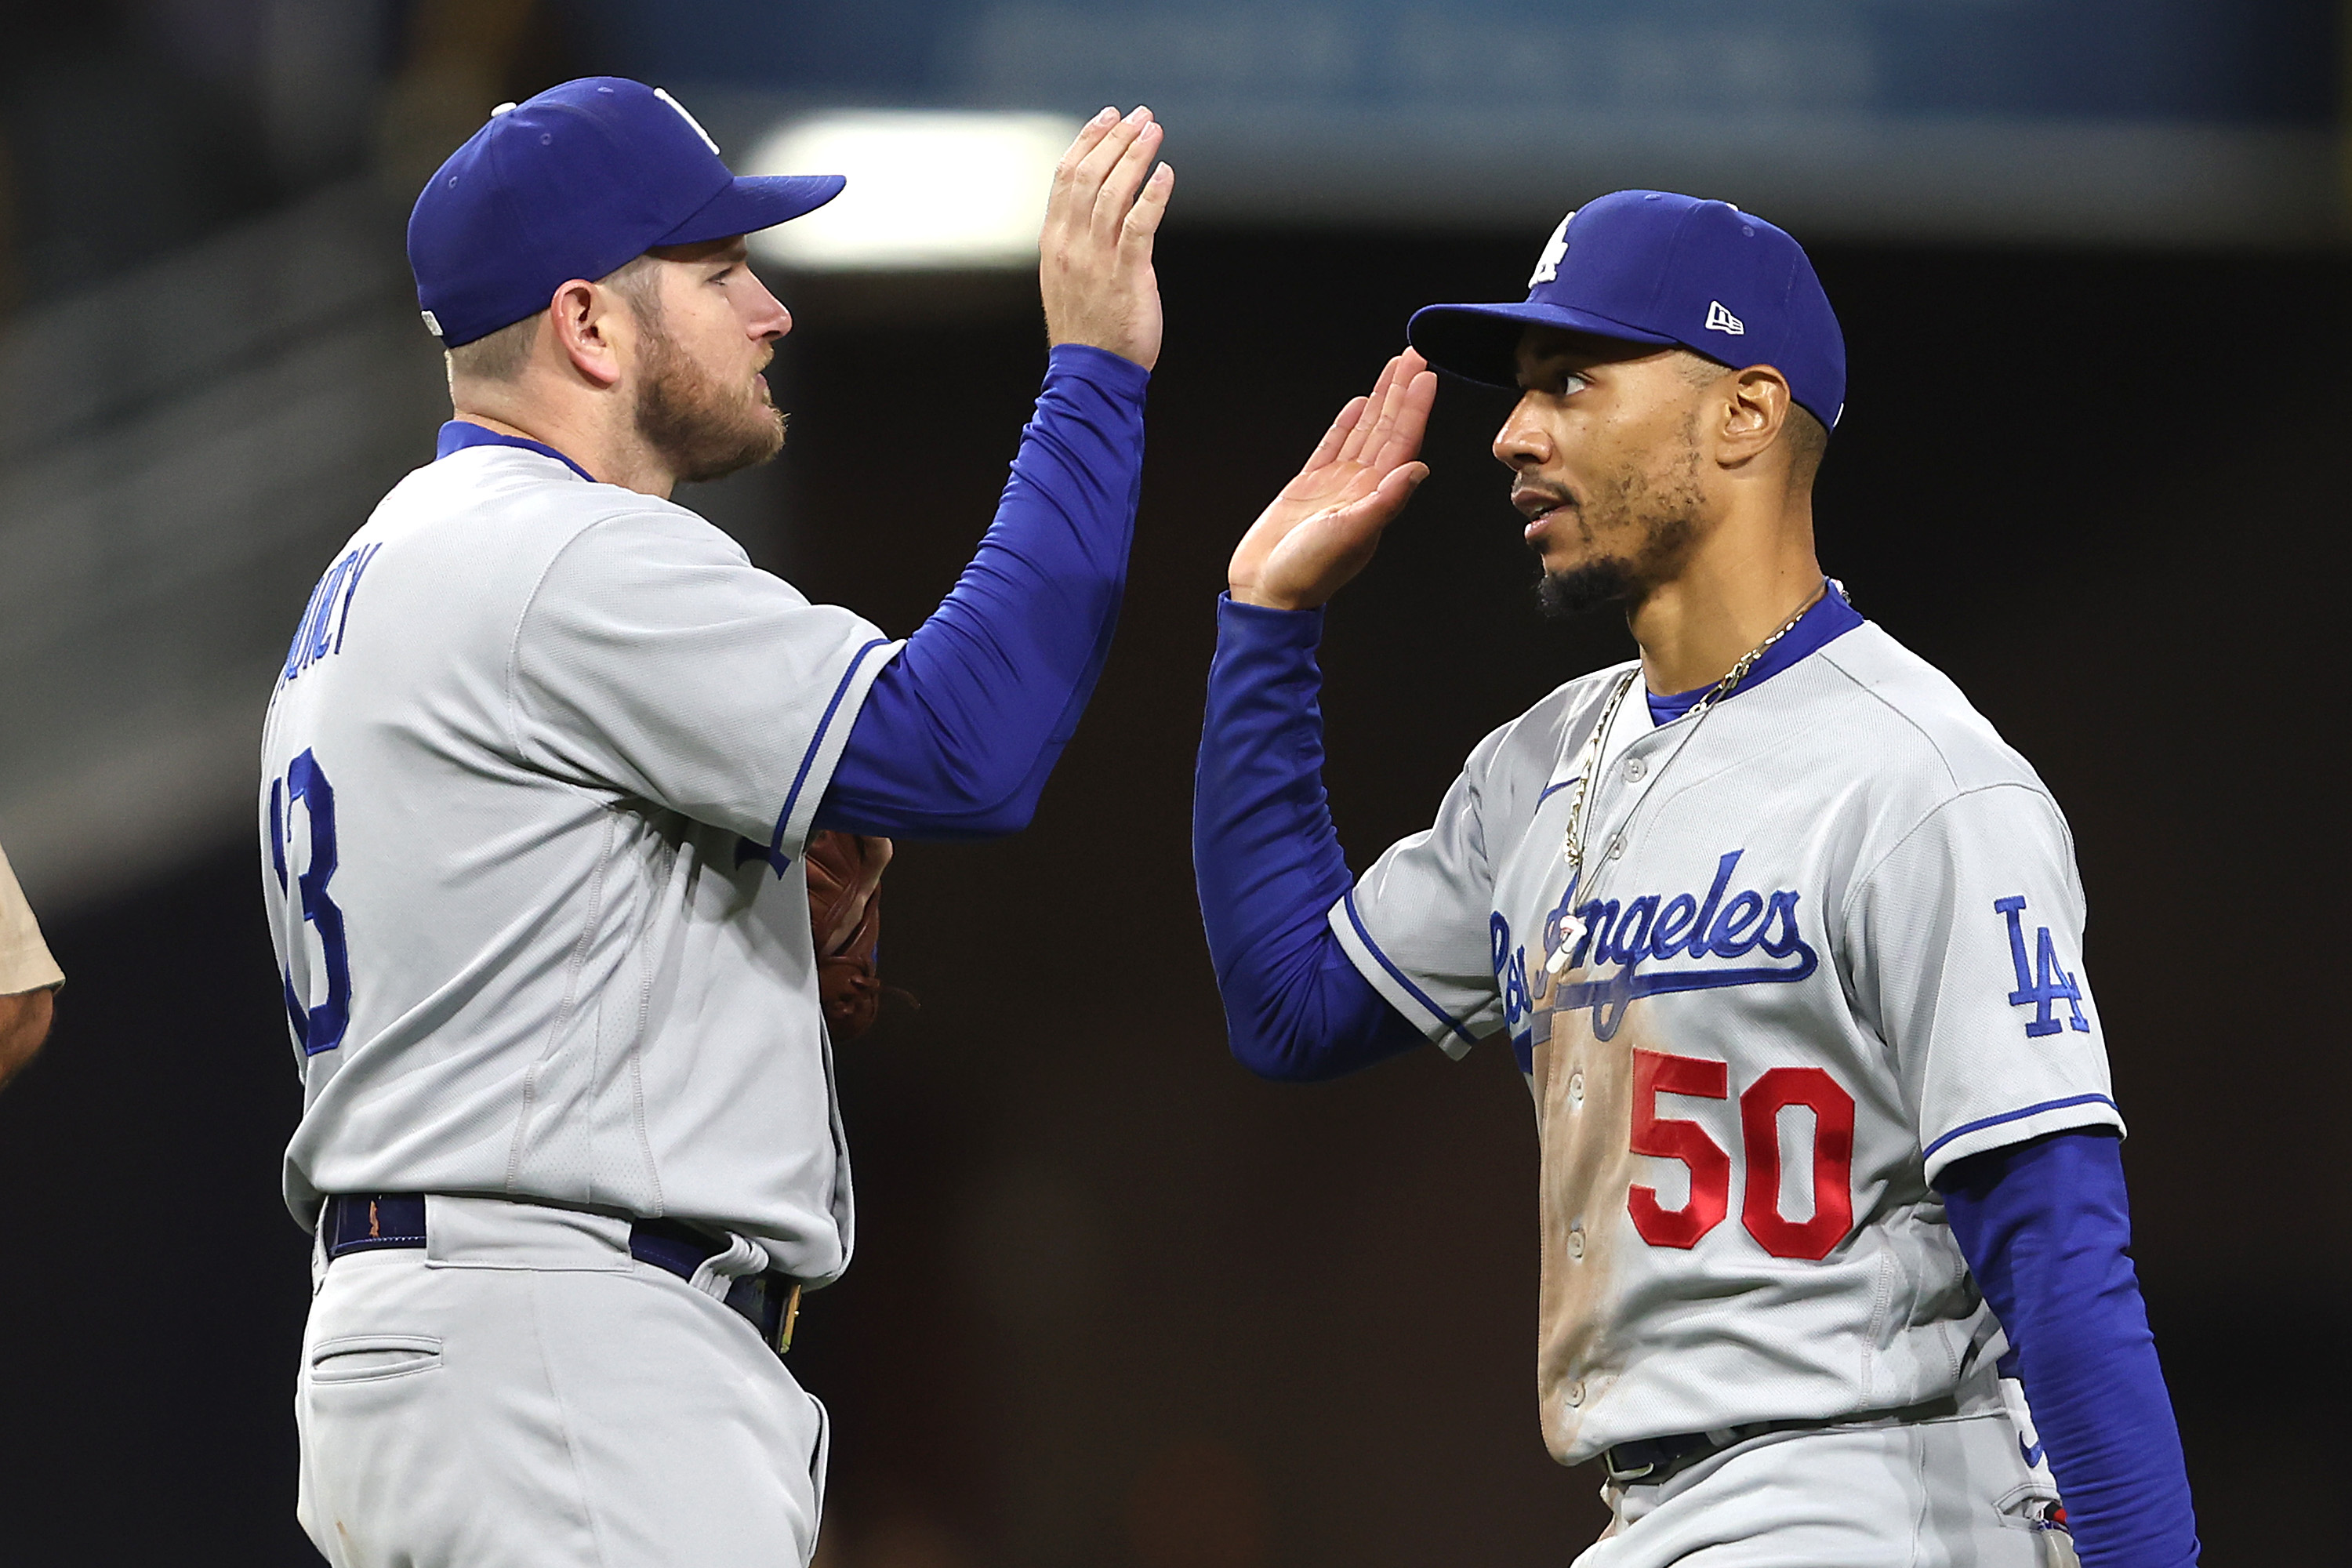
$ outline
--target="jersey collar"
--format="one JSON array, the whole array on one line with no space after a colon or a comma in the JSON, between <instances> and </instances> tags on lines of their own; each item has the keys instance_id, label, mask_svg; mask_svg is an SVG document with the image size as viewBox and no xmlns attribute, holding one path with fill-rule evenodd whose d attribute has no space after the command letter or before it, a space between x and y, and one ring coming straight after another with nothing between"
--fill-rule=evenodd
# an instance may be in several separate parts
<instances>
[{"instance_id":1,"label":"jersey collar","mask_svg":"<svg viewBox=\"0 0 2352 1568\"><path fill-rule=\"evenodd\" d=\"M1847 632L1862 625L1864 618L1853 609L1837 580L1828 579L1823 595L1788 631L1763 654L1725 701L1748 691ZM1681 718L1716 685L1712 682L1690 690L1667 696L1647 695L1647 704L1654 725L1661 727Z\"/></svg>"},{"instance_id":2,"label":"jersey collar","mask_svg":"<svg viewBox=\"0 0 2352 1568\"><path fill-rule=\"evenodd\" d=\"M571 458L551 447L523 437L506 435L467 420L452 419L440 426L436 440L436 461L469 447L486 446L501 446L525 449L559 460L586 481L595 483L594 478Z\"/></svg>"}]
</instances>

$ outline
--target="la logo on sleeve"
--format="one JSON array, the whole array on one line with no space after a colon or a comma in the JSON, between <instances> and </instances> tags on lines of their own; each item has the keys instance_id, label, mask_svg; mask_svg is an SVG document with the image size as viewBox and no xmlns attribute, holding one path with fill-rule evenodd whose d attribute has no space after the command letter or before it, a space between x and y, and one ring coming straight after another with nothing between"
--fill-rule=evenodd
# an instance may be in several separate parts
<instances>
[{"instance_id":1,"label":"la logo on sleeve","mask_svg":"<svg viewBox=\"0 0 2352 1568\"><path fill-rule=\"evenodd\" d=\"M2024 1025L2028 1037L2058 1034L2063 1026L2087 1033L2091 1027L2080 1008L2081 992L2077 980L2064 970L2057 953L2050 926L2039 926L2034 960L2030 965L2021 921L2027 900L2021 895L1996 900L1992 908L2005 917L2017 986L2007 997L2012 1006L2034 1006L2037 1014ZM2065 1002L2071 1017L2063 1026L2053 1011L2060 1001Z\"/></svg>"}]
</instances>

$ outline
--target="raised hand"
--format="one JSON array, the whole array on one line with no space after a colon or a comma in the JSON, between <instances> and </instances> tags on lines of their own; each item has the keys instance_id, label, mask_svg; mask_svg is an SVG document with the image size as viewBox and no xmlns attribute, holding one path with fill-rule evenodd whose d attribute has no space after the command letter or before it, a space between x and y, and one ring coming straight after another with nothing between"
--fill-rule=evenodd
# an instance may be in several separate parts
<instances>
[{"instance_id":1,"label":"raised hand","mask_svg":"<svg viewBox=\"0 0 2352 1568\"><path fill-rule=\"evenodd\" d=\"M1150 368L1156 363L1162 334L1161 307L1152 264L1153 237L1166 209L1174 177L1167 163L1151 164L1163 133L1149 110L1139 106L1123 119L1107 108L1082 130L1056 168L1041 241L1040 279L1050 342L1097 346Z\"/></svg>"},{"instance_id":2,"label":"raised hand","mask_svg":"<svg viewBox=\"0 0 2352 1568\"><path fill-rule=\"evenodd\" d=\"M1311 608L1324 604L1368 563L1386 526L1400 513L1429 470L1416 458L1435 395L1436 378L1418 353L1409 349L1387 363L1369 397L1354 398L1343 408L1307 463L1244 535L1228 567L1231 595L1238 602L1282 609Z\"/></svg>"}]
</instances>

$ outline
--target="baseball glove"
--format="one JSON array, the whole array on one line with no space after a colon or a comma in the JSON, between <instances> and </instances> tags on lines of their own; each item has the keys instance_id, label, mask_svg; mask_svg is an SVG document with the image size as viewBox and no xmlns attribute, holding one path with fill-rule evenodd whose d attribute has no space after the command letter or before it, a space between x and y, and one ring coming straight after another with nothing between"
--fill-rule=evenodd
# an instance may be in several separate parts
<instances>
[{"instance_id":1,"label":"baseball glove","mask_svg":"<svg viewBox=\"0 0 2352 1568\"><path fill-rule=\"evenodd\" d=\"M880 926L879 882L893 851L888 838L825 830L813 836L806 847L804 861L822 1010L835 1039L855 1038L875 1023L884 991L876 964Z\"/></svg>"}]
</instances>

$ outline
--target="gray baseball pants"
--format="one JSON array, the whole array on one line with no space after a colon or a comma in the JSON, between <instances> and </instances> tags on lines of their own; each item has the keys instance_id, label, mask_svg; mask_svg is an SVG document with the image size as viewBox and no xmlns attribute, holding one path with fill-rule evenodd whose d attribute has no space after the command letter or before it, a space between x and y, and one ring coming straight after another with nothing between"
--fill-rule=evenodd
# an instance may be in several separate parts
<instances>
[{"instance_id":1,"label":"gray baseball pants","mask_svg":"<svg viewBox=\"0 0 2352 1568\"><path fill-rule=\"evenodd\" d=\"M295 1405L302 1447L297 1516L334 1568L646 1568L697 1563L805 1568L815 1549L826 1457L826 1416L747 1321L688 1281L630 1257L625 1221L496 1199L428 1198L426 1248L352 1253L321 1268L305 1337Z\"/></svg>"}]
</instances>

